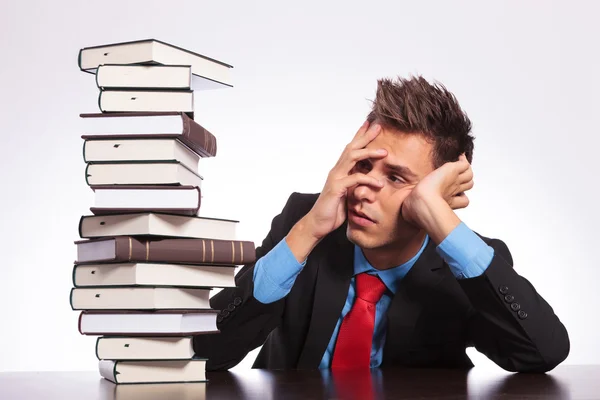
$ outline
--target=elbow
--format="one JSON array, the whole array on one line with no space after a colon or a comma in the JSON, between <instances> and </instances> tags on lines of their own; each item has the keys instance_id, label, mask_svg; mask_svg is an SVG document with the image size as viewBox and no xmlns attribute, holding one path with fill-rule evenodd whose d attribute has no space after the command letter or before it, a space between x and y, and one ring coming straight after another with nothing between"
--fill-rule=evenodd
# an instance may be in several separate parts
<instances>
[{"instance_id":1,"label":"elbow","mask_svg":"<svg viewBox=\"0 0 600 400\"><path fill-rule=\"evenodd\" d=\"M527 363L521 363L518 367L514 369L515 372L534 373L545 373L551 371L565 360L568 356L570 352L570 341L566 329L561 324L561 326L554 335L553 340L551 340L543 351L539 351L539 362Z\"/></svg>"},{"instance_id":2,"label":"elbow","mask_svg":"<svg viewBox=\"0 0 600 400\"><path fill-rule=\"evenodd\" d=\"M570 352L570 342L568 334L564 326L561 326L561 329L559 329L559 333L556 338L553 342L553 344L544 356L544 358L546 361L545 370L542 372L547 372L553 369L564 361L568 356Z\"/></svg>"}]
</instances>

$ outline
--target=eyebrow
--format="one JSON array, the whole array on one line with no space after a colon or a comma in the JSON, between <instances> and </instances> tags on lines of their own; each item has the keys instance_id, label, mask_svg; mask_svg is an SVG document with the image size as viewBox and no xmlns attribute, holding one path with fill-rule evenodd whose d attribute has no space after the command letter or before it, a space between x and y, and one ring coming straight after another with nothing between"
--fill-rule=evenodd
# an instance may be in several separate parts
<instances>
[{"instance_id":1,"label":"eyebrow","mask_svg":"<svg viewBox=\"0 0 600 400\"><path fill-rule=\"evenodd\" d=\"M385 162L384 167L389 170L405 177L411 180L417 180L418 176L409 168L405 166L392 164Z\"/></svg>"}]
</instances>

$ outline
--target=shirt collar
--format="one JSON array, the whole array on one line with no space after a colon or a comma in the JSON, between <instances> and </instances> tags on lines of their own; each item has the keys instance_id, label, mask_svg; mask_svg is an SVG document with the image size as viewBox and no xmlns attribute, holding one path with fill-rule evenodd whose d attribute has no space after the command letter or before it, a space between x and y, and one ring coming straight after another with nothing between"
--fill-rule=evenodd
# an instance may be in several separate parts
<instances>
[{"instance_id":1,"label":"shirt collar","mask_svg":"<svg viewBox=\"0 0 600 400\"><path fill-rule=\"evenodd\" d=\"M409 260L403 264L386 270L377 270L367 261L361 249L356 245L354 245L354 276L360 273L367 272L380 276L379 277L390 291L395 294L400 282L422 254L428 243L429 239L428 235L426 235L424 242L417 254Z\"/></svg>"}]
</instances>

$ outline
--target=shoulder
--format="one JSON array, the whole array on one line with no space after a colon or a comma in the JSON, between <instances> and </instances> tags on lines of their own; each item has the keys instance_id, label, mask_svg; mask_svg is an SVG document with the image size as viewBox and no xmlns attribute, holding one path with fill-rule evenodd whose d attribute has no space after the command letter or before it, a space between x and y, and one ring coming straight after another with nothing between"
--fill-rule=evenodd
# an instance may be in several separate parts
<instances>
[{"instance_id":1,"label":"shoulder","mask_svg":"<svg viewBox=\"0 0 600 400\"><path fill-rule=\"evenodd\" d=\"M319 196L319 193L305 193L293 192L288 198L283 208L278 215L273 218L271 226L271 232L277 241L284 237L295 224L311 210Z\"/></svg>"},{"instance_id":2,"label":"shoulder","mask_svg":"<svg viewBox=\"0 0 600 400\"><path fill-rule=\"evenodd\" d=\"M289 197L282 211L282 214L286 214L287 218L293 220L298 220L308 213L312 208L321 193L307 193L293 192Z\"/></svg>"}]
</instances>

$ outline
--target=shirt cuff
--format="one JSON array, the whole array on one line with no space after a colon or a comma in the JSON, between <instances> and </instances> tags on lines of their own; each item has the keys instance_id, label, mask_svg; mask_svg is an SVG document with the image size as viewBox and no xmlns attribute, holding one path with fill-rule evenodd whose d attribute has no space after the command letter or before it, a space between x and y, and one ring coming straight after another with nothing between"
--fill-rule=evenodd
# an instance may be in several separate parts
<instances>
[{"instance_id":1,"label":"shirt cuff","mask_svg":"<svg viewBox=\"0 0 600 400\"><path fill-rule=\"evenodd\" d=\"M286 296L292 288L296 278L306 264L306 260L299 264L284 238L270 251L256 262L253 273L254 290L253 294L256 299L262 303L266 304L274 302Z\"/></svg>"},{"instance_id":2,"label":"shirt cuff","mask_svg":"<svg viewBox=\"0 0 600 400\"><path fill-rule=\"evenodd\" d=\"M457 279L473 278L482 275L490 265L494 255L494 249L488 245L475 233L462 222L437 246L436 250L439 254L449 266L452 272Z\"/></svg>"}]
</instances>

